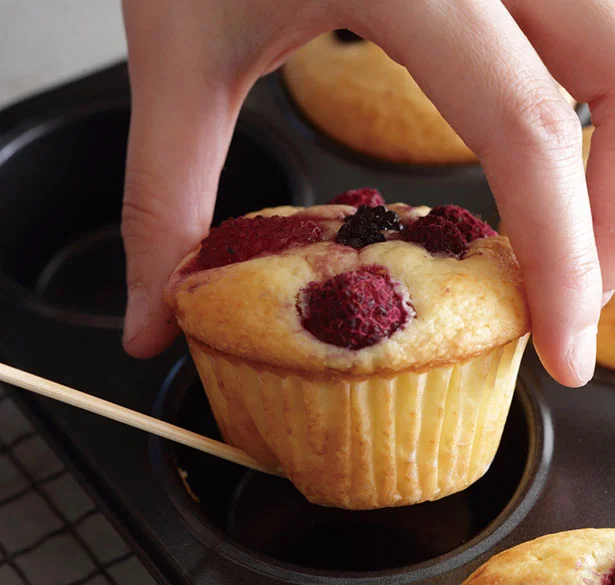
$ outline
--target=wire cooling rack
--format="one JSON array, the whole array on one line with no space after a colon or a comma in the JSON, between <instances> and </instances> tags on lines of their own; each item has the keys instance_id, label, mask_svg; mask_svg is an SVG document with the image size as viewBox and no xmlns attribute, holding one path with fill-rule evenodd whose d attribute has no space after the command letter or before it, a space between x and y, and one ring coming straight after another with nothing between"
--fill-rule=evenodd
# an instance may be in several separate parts
<instances>
[{"instance_id":1,"label":"wire cooling rack","mask_svg":"<svg viewBox=\"0 0 615 585\"><path fill-rule=\"evenodd\" d=\"M44 441L35 431L0 385L0 585L155 585L155 581L110 524Z\"/></svg>"}]
</instances>

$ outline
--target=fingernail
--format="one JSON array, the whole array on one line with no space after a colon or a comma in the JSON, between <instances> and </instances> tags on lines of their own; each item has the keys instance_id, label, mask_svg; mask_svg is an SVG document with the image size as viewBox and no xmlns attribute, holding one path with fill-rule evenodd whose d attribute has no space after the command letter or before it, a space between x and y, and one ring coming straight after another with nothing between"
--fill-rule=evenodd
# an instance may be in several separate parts
<instances>
[{"instance_id":1,"label":"fingernail","mask_svg":"<svg viewBox=\"0 0 615 585\"><path fill-rule=\"evenodd\" d=\"M579 385L584 385L588 383L594 375L596 355L596 343L597 329L594 325L583 330L575 337L569 352L569 362L577 379Z\"/></svg>"},{"instance_id":2,"label":"fingernail","mask_svg":"<svg viewBox=\"0 0 615 585\"><path fill-rule=\"evenodd\" d=\"M135 286L129 292L124 327L123 338L124 342L129 342L139 334L145 327L149 318L151 310L151 305L149 297L145 290L140 286Z\"/></svg>"},{"instance_id":3,"label":"fingernail","mask_svg":"<svg viewBox=\"0 0 615 585\"><path fill-rule=\"evenodd\" d=\"M614 290L612 290L604 293L603 292L602 299L602 307L603 307L610 301L613 296L615 292Z\"/></svg>"}]
</instances>

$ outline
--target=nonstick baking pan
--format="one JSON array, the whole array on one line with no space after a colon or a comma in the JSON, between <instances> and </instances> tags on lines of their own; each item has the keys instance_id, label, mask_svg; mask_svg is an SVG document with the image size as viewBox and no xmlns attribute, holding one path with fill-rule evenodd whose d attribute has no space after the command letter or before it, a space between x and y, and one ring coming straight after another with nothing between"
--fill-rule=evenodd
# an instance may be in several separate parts
<instances>
[{"instance_id":1,"label":"nonstick baking pan","mask_svg":"<svg viewBox=\"0 0 615 585\"><path fill-rule=\"evenodd\" d=\"M548 378L531 347L525 356L507 425L495 461L485 476L467 490L441 500L404 508L357 512L310 505L288 481L260 474L58 403L12 389L21 406L43 432L162 584L274 584L457 584L495 552L540 535L574 528L615 526L615 447L611 437L615 426L615 375L601 367L588 387L571 391ZM119 227L130 104L124 63L11 106L0 113L0 358L13 365L213 437L219 436L201 385L181 339L155 360L139 361L126 356L121 346L122 315L125 301L124 260ZM319 133L294 107L277 72L258 81L242 110L222 176L214 222L266 206L323 203L345 189L367 186L378 187L389 201L431 205L456 202L495 224L498 213L480 165L434 168L389 164L357 155Z\"/></svg>"}]
</instances>

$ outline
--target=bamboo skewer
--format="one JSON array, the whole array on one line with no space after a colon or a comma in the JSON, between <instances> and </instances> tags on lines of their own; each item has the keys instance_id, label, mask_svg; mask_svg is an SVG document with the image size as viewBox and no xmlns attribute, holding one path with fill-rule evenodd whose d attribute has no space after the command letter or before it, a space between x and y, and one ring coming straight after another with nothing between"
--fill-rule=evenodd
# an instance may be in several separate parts
<instances>
[{"instance_id":1,"label":"bamboo skewer","mask_svg":"<svg viewBox=\"0 0 615 585\"><path fill-rule=\"evenodd\" d=\"M82 392L13 367L0 363L0 380L15 386L76 407L181 444L252 469L274 475L282 474L260 464L245 452L237 448L149 416Z\"/></svg>"}]
</instances>

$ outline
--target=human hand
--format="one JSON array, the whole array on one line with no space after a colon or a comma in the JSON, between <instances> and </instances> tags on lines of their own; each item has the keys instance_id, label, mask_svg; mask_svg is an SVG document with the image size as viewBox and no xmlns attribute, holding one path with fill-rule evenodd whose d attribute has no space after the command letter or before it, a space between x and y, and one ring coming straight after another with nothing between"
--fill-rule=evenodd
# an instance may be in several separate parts
<instances>
[{"instance_id":1,"label":"human hand","mask_svg":"<svg viewBox=\"0 0 615 585\"><path fill-rule=\"evenodd\" d=\"M588 0L584 2L517 0L386 1L350 0L200 0L150 1L124 0L133 104L128 155L122 229L126 250L129 294L123 346L133 357L150 357L162 351L177 334L177 327L161 296L168 277L178 261L204 237L211 221L220 172L242 102L257 78L277 67L294 49L321 33L336 28L348 28L381 46L394 59L408 68L417 82L481 161L524 275L532 319L534 343L544 365L554 378L567 386L581 386L592 377L595 361L596 329L604 291L615 290L615 200L609 196L614 172L609 160L615 153L615 107L615 0ZM589 103L595 130L586 184L581 155L581 128L577 117L560 93L549 71L578 101Z\"/></svg>"}]
</instances>

